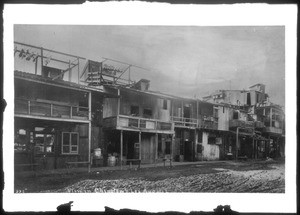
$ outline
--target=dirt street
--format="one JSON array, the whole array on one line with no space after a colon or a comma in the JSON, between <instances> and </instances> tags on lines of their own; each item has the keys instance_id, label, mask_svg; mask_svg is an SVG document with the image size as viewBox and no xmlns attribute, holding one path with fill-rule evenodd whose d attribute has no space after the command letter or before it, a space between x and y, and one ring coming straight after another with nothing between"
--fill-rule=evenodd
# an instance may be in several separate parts
<instances>
[{"instance_id":1,"label":"dirt street","mask_svg":"<svg viewBox=\"0 0 300 215\"><path fill-rule=\"evenodd\" d=\"M95 172L87 177L78 178L77 182L68 185L58 189L52 189L41 191L44 192L132 192L227 192L242 193L246 192L257 193L285 193L285 172L284 163L272 162L239 162L205 163L165 168L152 168L136 170L130 170L110 172Z\"/></svg>"}]
</instances>

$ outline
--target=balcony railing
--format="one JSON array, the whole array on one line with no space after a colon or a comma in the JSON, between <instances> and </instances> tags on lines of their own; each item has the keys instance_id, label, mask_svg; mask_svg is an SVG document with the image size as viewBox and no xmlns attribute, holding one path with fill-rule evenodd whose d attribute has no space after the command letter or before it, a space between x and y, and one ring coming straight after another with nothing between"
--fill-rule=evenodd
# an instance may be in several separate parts
<instances>
[{"instance_id":1,"label":"balcony railing","mask_svg":"<svg viewBox=\"0 0 300 215\"><path fill-rule=\"evenodd\" d=\"M123 115L117 115L119 116L114 116L103 119L103 123L104 127L109 128L118 128L116 127L123 128L140 129L151 130L173 131L173 123L169 122L166 122L155 119L142 118L138 117Z\"/></svg>"},{"instance_id":2,"label":"balcony railing","mask_svg":"<svg viewBox=\"0 0 300 215\"><path fill-rule=\"evenodd\" d=\"M198 125L198 120L193 118L189 118L179 117L174 116L171 118L174 123L174 126L177 127L192 127L196 128Z\"/></svg>"},{"instance_id":3,"label":"balcony railing","mask_svg":"<svg viewBox=\"0 0 300 215\"><path fill-rule=\"evenodd\" d=\"M217 117L209 116L203 116L199 119L198 123L198 127L201 128L206 129L217 130L218 128L218 119Z\"/></svg>"},{"instance_id":4,"label":"balcony railing","mask_svg":"<svg viewBox=\"0 0 300 215\"><path fill-rule=\"evenodd\" d=\"M229 121L229 126L230 128L237 127L252 127L250 128L254 127L254 122L252 121L247 121L235 119Z\"/></svg>"},{"instance_id":5,"label":"balcony railing","mask_svg":"<svg viewBox=\"0 0 300 215\"><path fill-rule=\"evenodd\" d=\"M283 133L281 128L271 127L265 127L264 130L266 132L274 133L278 134L282 134Z\"/></svg>"},{"instance_id":6,"label":"balcony railing","mask_svg":"<svg viewBox=\"0 0 300 215\"><path fill-rule=\"evenodd\" d=\"M88 120L88 107L75 106L59 104L49 101L39 101L26 99L16 98L15 101L15 114L22 114L36 116L50 117L57 118L73 119Z\"/></svg>"},{"instance_id":7,"label":"balcony railing","mask_svg":"<svg viewBox=\"0 0 300 215\"><path fill-rule=\"evenodd\" d=\"M255 121L254 124L255 128L264 128L265 126L263 122L259 121Z\"/></svg>"}]
</instances>

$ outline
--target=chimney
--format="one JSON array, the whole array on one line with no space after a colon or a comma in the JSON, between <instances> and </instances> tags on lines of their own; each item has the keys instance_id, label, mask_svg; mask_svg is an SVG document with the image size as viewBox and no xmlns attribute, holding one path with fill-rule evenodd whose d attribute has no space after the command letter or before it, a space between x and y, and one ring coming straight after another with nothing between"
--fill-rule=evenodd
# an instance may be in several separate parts
<instances>
[{"instance_id":1,"label":"chimney","mask_svg":"<svg viewBox=\"0 0 300 215\"><path fill-rule=\"evenodd\" d=\"M150 81L146 79L142 79L138 81L134 86L134 88L142 91L146 91L148 90L150 85Z\"/></svg>"}]
</instances>

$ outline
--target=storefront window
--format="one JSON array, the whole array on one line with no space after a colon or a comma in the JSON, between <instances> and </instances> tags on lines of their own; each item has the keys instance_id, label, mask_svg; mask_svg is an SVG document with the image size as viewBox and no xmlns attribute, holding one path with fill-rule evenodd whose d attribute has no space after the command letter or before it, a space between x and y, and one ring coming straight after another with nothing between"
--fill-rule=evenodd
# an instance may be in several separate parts
<instances>
[{"instance_id":1,"label":"storefront window","mask_svg":"<svg viewBox=\"0 0 300 215\"><path fill-rule=\"evenodd\" d=\"M16 134L15 132L15 137L14 150L18 152L22 152L26 151L27 139L27 134L26 130L22 129L17 129Z\"/></svg>"},{"instance_id":2,"label":"storefront window","mask_svg":"<svg viewBox=\"0 0 300 215\"><path fill-rule=\"evenodd\" d=\"M34 141L35 139L35 152L38 153L53 153L54 151L54 134L46 134L36 133L35 136Z\"/></svg>"},{"instance_id":3,"label":"storefront window","mask_svg":"<svg viewBox=\"0 0 300 215\"><path fill-rule=\"evenodd\" d=\"M62 135L62 154L78 154L78 133L76 132L63 132Z\"/></svg>"}]
</instances>

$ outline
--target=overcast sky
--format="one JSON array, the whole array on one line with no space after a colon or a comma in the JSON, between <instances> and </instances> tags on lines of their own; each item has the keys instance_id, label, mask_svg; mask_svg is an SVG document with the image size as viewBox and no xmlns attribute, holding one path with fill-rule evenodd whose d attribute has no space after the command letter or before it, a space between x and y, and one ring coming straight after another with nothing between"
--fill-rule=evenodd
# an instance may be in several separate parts
<instances>
[{"instance_id":1,"label":"overcast sky","mask_svg":"<svg viewBox=\"0 0 300 215\"><path fill-rule=\"evenodd\" d=\"M175 26L171 27L165 26L88 26L37 25L16 25L14 35L16 41L44 47L100 61L102 57L112 58L149 69L150 71L133 69L134 76L137 80L142 77L150 80L151 90L188 97L196 96L200 98L218 89L246 89L253 84L262 83L266 85L266 90L273 102L284 105L285 75L285 31L284 27L205 27L192 26L188 27Z\"/></svg>"}]
</instances>

